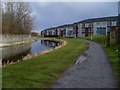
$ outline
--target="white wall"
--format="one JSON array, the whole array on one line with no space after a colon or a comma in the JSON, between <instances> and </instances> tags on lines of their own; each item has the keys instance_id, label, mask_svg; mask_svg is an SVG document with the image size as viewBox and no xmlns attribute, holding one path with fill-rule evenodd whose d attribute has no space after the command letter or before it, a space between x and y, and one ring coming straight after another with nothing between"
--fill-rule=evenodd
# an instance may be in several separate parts
<instances>
[{"instance_id":1,"label":"white wall","mask_svg":"<svg viewBox=\"0 0 120 90\"><path fill-rule=\"evenodd\" d=\"M81 23L77 26L79 27L78 32L79 32L78 36L80 37L84 37L82 35L82 24Z\"/></svg>"},{"instance_id":2,"label":"white wall","mask_svg":"<svg viewBox=\"0 0 120 90\"><path fill-rule=\"evenodd\" d=\"M66 27L66 37L74 37L74 32L73 34L74 30L73 27ZM71 34L70 35L70 33L71 33Z\"/></svg>"},{"instance_id":3,"label":"white wall","mask_svg":"<svg viewBox=\"0 0 120 90\"><path fill-rule=\"evenodd\" d=\"M30 39L32 37L29 35L21 35L23 34L19 35L14 35L6 34L2 34L4 35L0 34L0 44L5 44L15 42L20 42L25 41Z\"/></svg>"},{"instance_id":4,"label":"white wall","mask_svg":"<svg viewBox=\"0 0 120 90\"><path fill-rule=\"evenodd\" d=\"M0 52L2 52L2 56L0 58L5 59L10 57L13 56L21 54L29 50L30 52L31 46L32 45L28 44L26 45L19 45L15 47L12 47L0 48Z\"/></svg>"},{"instance_id":5,"label":"white wall","mask_svg":"<svg viewBox=\"0 0 120 90\"><path fill-rule=\"evenodd\" d=\"M60 28L57 28L58 32L58 35L60 35Z\"/></svg>"},{"instance_id":6,"label":"white wall","mask_svg":"<svg viewBox=\"0 0 120 90\"><path fill-rule=\"evenodd\" d=\"M97 33L96 22L94 22L93 25L93 35L97 35Z\"/></svg>"}]
</instances>

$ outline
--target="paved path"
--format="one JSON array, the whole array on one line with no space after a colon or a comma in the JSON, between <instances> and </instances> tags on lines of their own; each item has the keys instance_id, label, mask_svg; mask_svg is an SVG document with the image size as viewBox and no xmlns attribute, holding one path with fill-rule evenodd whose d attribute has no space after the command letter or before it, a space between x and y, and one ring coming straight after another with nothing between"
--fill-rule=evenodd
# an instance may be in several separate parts
<instances>
[{"instance_id":1,"label":"paved path","mask_svg":"<svg viewBox=\"0 0 120 90\"><path fill-rule=\"evenodd\" d=\"M96 43L91 41L87 41L89 44L89 49L84 53L86 54L81 55L81 56L74 65L61 76L59 80L55 82L55 84L51 87L54 88L115 88L117 87L117 83L116 82L112 71L111 66L108 59L107 58L102 48L99 44Z\"/></svg>"}]
</instances>

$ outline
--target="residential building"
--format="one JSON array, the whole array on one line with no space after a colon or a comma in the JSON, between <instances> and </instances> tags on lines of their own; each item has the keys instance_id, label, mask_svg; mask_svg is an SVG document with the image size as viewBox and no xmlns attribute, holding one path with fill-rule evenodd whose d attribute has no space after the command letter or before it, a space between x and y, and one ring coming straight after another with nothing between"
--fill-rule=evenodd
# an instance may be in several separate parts
<instances>
[{"instance_id":1,"label":"residential building","mask_svg":"<svg viewBox=\"0 0 120 90\"><path fill-rule=\"evenodd\" d=\"M108 17L96 18L88 19L77 22L72 24L68 24L52 28L47 29L42 31L41 34L44 36L54 36L69 37L85 37L93 35L107 35L107 32L112 31L110 32L115 32L115 31L117 27L117 16L111 16L113 17Z\"/></svg>"},{"instance_id":2,"label":"residential building","mask_svg":"<svg viewBox=\"0 0 120 90\"><path fill-rule=\"evenodd\" d=\"M108 29L109 29L114 26L115 28L117 25L117 16L112 16L114 17L108 17L98 18L88 19L78 22L79 26L80 36L78 37L84 37L94 35L107 35Z\"/></svg>"}]
</instances>

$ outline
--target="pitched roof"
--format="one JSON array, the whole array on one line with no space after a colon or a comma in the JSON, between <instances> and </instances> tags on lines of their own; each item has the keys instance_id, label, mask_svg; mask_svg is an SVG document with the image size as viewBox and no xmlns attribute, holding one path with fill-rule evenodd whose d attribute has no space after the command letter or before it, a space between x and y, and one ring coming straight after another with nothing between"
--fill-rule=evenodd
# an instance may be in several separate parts
<instances>
[{"instance_id":1,"label":"pitched roof","mask_svg":"<svg viewBox=\"0 0 120 90\"><path fill-rule=\"evenodd\" d=\"M44 30L44 31L48 30L52 30L58 28L63 28L73 26L73 24L67 24L59 26L56 27L52 27Z\"/></svg>"},{"instance_id":2,"label":"pitched roof","mask_svg":"<svg viewBox=\"0 0 120 90\"><path fill-rule=\"evenodd\" d=\"M117 21L118 17L119 16L110 16L112 17L108 17L96 18L88 19L77 22L78 23L90 23L95 22L108 21Z\"/></svg>"}]
</instances>

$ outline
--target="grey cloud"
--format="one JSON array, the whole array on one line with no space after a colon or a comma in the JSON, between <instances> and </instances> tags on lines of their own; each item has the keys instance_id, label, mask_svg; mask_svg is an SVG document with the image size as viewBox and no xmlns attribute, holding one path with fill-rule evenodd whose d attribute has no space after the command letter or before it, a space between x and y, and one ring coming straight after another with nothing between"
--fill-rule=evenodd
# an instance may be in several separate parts
<instances>
[{"instance_id":1,"label":"grey cloud","mask_svg":"<svg viewBox=\"0 0 120 90\"><path fill-rule=\"evenodd\" d=\"M77 2L71 3L73 2L62 2L58 3L58 2L45 3L35 2L31 2L30 5L33 10L33 13L35 17L34 22L35 27L39 30L44 30L42 29L48 28L53 26L57 26L68 23L72 23L78 21L88 18L107 16L117 15L117 2L108 2L104 3L106 2L101 3L95 2L97 3L93 2L89 2L88 4L88 2L82 3L84 2L75 3Z\"/></svg>"}]
</instances>

